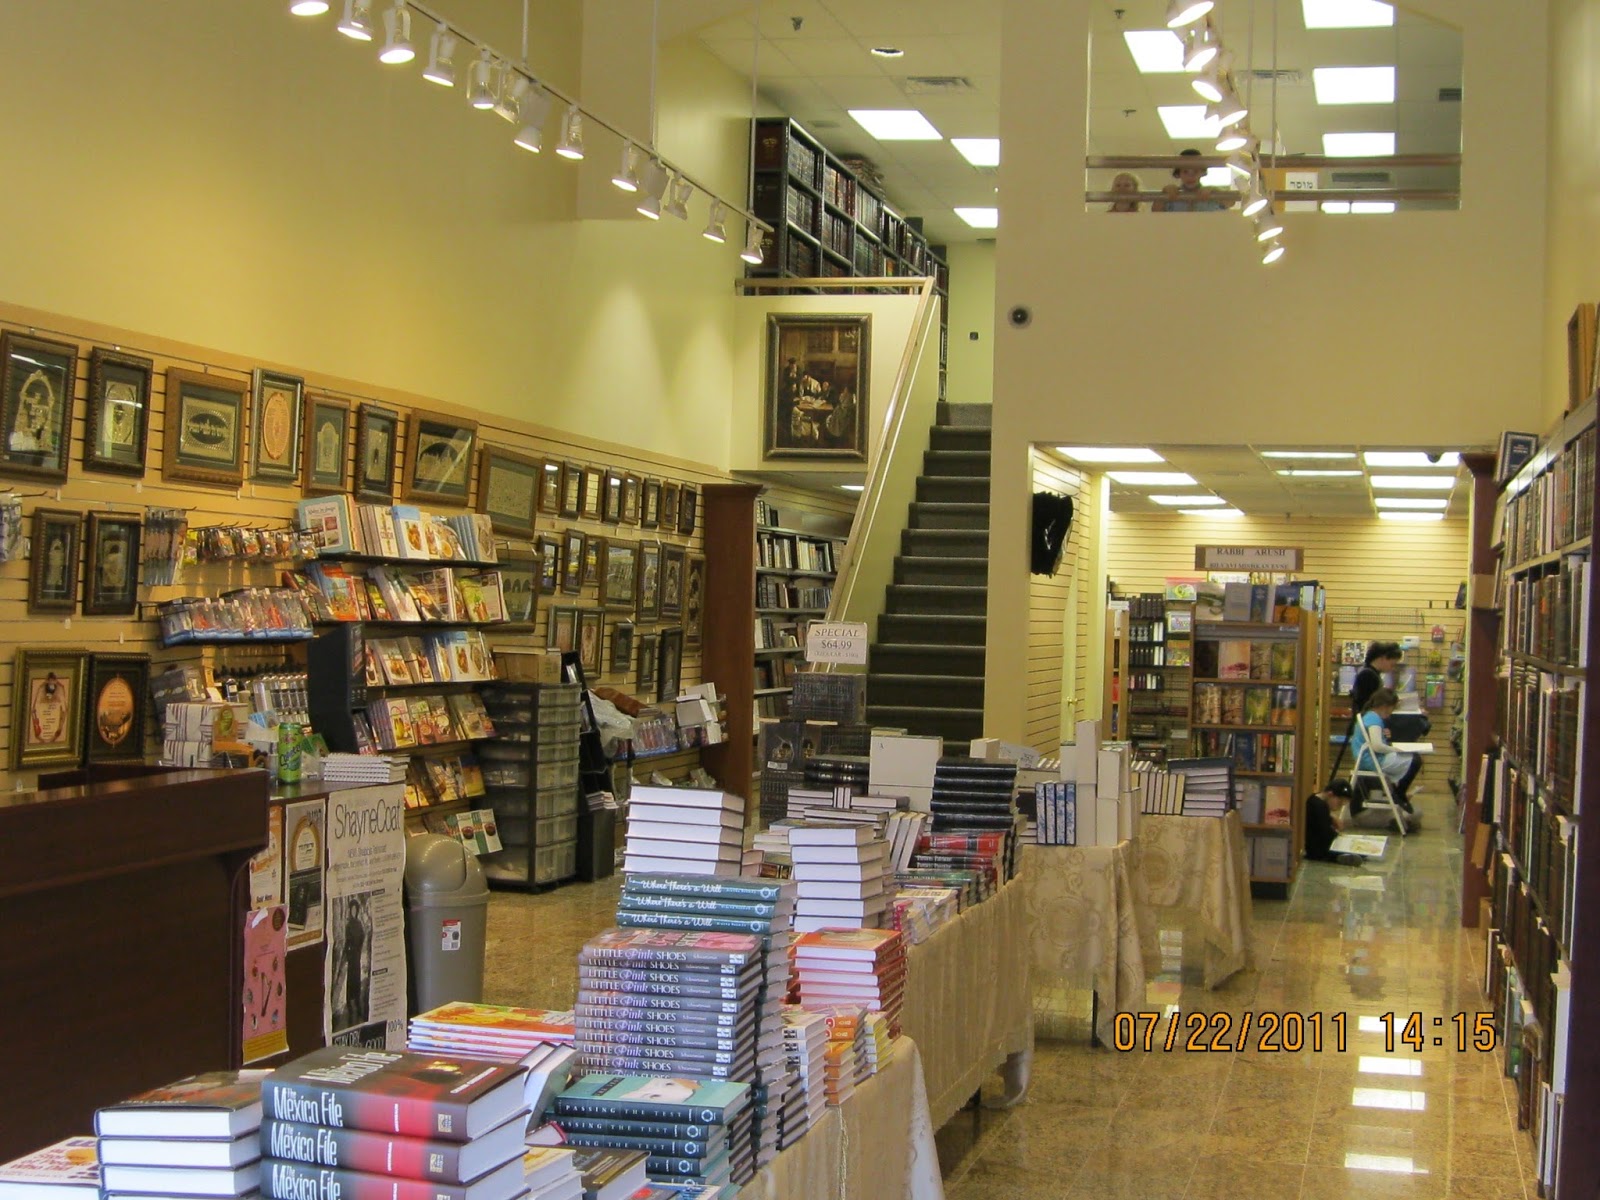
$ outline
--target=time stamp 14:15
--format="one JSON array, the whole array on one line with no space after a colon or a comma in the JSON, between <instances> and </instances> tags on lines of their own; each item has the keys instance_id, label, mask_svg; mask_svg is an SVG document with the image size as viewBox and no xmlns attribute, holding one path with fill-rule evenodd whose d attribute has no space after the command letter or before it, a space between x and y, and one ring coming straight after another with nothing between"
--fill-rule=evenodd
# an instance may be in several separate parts
<instances>
[{"instance_id":1,"label":"time stamp 14:15","mask_svg":"<svg viewBox=\"0 0 1600 1200\"><path fill-rule=\"evenodd\" d=\"M1297 1012L1172 1012L1120 1012L1114 1017L1114 1046L1117 1051L1270 1052L1347 1051L1350 1019L1349 1013ZM1494 1051L1498 1041L1493 1013L1458 1013L1429 1018L1419 1011L1405 1014L1389 1013L1357 1019L1357 1033L1382 1033L1386 1054L1408 1049L1421 1054L1426 1047L1451 1048L1461 1053Z\"/></svg>"}]
</instances>

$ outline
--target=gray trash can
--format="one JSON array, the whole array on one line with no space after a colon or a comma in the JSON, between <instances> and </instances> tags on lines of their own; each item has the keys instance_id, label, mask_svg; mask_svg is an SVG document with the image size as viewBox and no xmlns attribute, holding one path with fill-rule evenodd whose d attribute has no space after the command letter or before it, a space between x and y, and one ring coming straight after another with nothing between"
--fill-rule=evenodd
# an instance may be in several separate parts
<instances>
[{"instance_id":1,"label":"gray trash can","mask_svg":"<svg viewBox=\"0 0 1600 1200\"><path fill-rule=\"evenodd\" d=\"M408 838L405 879L411 959L410 976L416 1011L425 1011L452 1001L477 1002L482 1001L486 944L486 921L489 892L481 866L457 839L443 835L425 834Z\"/></svg>"}]
</instances>

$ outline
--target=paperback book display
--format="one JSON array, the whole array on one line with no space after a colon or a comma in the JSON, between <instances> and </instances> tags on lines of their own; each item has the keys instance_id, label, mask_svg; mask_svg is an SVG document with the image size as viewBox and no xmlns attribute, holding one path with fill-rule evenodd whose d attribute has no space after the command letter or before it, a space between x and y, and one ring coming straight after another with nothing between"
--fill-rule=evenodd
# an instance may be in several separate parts
<instances>
[{"instance_id":1,"label":"paperback book display","mask_svg":"<svg viewBox=\"0 0 1600 1200\"><path fill-rule=\"evenodd\" d=\"M68 1138L0 1166L0 1197L4 1200L99 1200L101 1175L95 1137L78 1136Z\"/></svg>"},{"instance_id":2,"label":"paperback book display","mask_svg":"<svg viewBox=\"0 0 1600 1200\"><path fill-rule=\"evenodd\" d=\"M98 1110L94 1123L100 1138L101 1186L105 1195L156 1195L170 1197L242 1197L256 1192L261 1174L262 1084L266 1071L238 1071L196 1075Z\"/></svg>"},{"instance_id":3,"label":"paperback book display","mask_svg":"<svg viewBox=\"0 0 1600 1200\"><path fill-rule=\"evenodd\" d=\"M574 1037L574 1012L453 1001L412 1018L408 1028L407 1049L421 1054L439 1053L513 1063L525 1070L524 1103L531 1112L541 1112L553 1094L569 1083L577 1055L572 1048Z\"/></svg>"}]
</instances>

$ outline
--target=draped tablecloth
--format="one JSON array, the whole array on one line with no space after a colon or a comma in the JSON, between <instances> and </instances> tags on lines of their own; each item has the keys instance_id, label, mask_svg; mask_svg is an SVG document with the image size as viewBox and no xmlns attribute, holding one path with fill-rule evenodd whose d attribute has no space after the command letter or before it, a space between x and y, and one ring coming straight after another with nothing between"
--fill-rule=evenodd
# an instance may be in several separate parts
<instances>
[{"instance_id":1,"label":"draped tablecloth","mask_svg":"<svg viewBox=\"0 0 1600 1200\"><path fill-rule=\"evenodd\" d=\"M1030 984L1037 1000L1065 987L1094 991L1096 1002L1095 1033L1102 1043L1111 1045L1115 1013L1141 1011L1145 1003L1145 976L1135 848L1128 841L1112 847L1023 846L1024 867L1021 876L1028 930Z\"/></svg>"},{"instance_id":2,"label":"draped tablecloth","mask_svg":"<svg viewBox=\"0 0 1600 1200\"><path fill-rule=\"evenodd\" d=\"M927 941L909 946L901 1029L919 1045L934 1129L941 1128L996 1071L1004 1068L1007 1088L1005 1103L1016 1102L1026 1085L1033 1044L1033 1013L1028 964L1028 919L1023 878L1013 878L987 900L972 907L937 929Z\"/></svg>"},{"instance_id":3,"label":"draped tablecloth","mask_svg":"<svg viewBox=\"0 0 1600 1200\"><path fill-rule=\"evenodd\" d=\"M909 1037L897 1038L888 1063L839 1107L830 1107L798 1142L783 1151L738 1192L739 1200L943 1200L942 1182L919 1049Z\"/></svg>"},{"instance_id":4,"label":"draped tablecloth","mask_svg":"<svg viewBox=\"0 0 1600 1200\"><path fill-rule=\"evenodd\" d=\"M1250 951L1251 904L1247 847L1239 813L1235 810L1218 819L1209 817L1141 815L1136 839L1141 906L1185 909L1198 919L1204 935L1204 983L1213 989L1247 965Z\"/></svg>"}]
</instances>

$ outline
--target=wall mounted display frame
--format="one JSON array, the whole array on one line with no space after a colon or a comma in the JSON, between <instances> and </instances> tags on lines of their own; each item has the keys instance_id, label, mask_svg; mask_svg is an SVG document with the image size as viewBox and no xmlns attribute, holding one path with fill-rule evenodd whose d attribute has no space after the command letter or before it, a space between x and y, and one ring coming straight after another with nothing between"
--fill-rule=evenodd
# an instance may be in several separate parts
<instances>
[{"instance_id":1,"label":"wall mounted display frame","mask_svg":"<svg viewBox=\"0 0 1600 1200\"><path fill-rule=\"evenodd\" d=\"M298 484L301 475L302 425L305 387L303 378L257 368L252 374L252 391L251 478L267 482L282 484Z\"/></svg>"},{"instance_id":2,"label":"wall mounted display frame","mask_svg":"<svg viewBox=\"0 0 1600 1200\"><path fill-rule=\"evenodd\" d=\"M87 615L133 615L137 610L137 589L141 550L142 521L140 517L127 514L90 512L88 522L83 612Z\"/></svg>"},{"instance_id":3,"label":"wall mounted display frame","mask_svg":"<svg viewBox=\"0 0 1600 1200\"><path fill-rule=\"evenodd\" d=\"M13 686L11 767L15 770L30 770L55 766L76 766L82 761L84 750L83 728L84 716L83 692L89 654L82 650L18 648L16 655Z\"/></svg>"},{"instance_id":4,"label":"wall mounted display frame","mask_svg":"<svg viewBox=\"0 0 1600 1200\"><path fill-rule=\"evenodd\" d=\"M399 428L399 418L397 412L377 406L364 404L358 409L354 482L354 492L358 500L386 504L393 502Z\"/></svg>"},{"instance_id":5,"label":"wall mounted display frame","mask_svg":"<svg viewBox=\"0 0 1600 1200\"><path fill-rule=\"evenodd\" d=\"M561 591L575 595L581 592L583 583L585 535L581 531L570 529L564 532L561 565Z\"/></svg>"},{"instance_id":6,"label":"wall mounted display frame","mask_svg":"<svg viewBox=\"0 0 1600 1200\"><path fill-rule=\"evenodd\" d=\"M694 487L686 484L680 488L678 502L678 512L677 531L680 535L692 536L696 525L698 493Z\"/></svg>"},{"instance_id":7,"label":"wall mounted display frame","mask_svg":"<svg viewBox=\"0 0 1600 1200\"><path fill-rule=\"evenodd\" d=\"M602 496L605 473L603 469L594 467L584 467L583 472L582 497L580 515L583 519L599 521L602 515Z\"/></svg>"},{"instance_id":8,"label":"wall mounted display frame","mask_svg":"<svg viewBox=\"0 0 1600 1200\"><path fill-rule=\"evenodd\" d=\"M679 485L672 482L664 482L662 489L659 528L671 532L677 532L679 489Z\"/></svg>"},{"instance_id":9,"label":"wall mounted display frame","mask_svg":"<svg viewBox=\"0 0 1600 1200\"><path fill-rule=\"evenodd\" d=\"M663 543L661 553L661 577L659 613L662 619L677 620L682 617L687 553L682 545Z\"/></svg>"},{"instance_id":10,"label":"wall mounted display frame","mask_svg":"<svg viewBox=\"0 0 1600 1200\"><path fill-rule=\"evenodd\" d=\"M58 481L67 478L74 405L78 346L12 331L0 332L0 473Z\"/></svg>"},{"instance_id":11,"label":"wall mounted display frame","mask_svg":"<svg viewBox=\"0 0 1600 1200\"><path fill-rule=\"evenodd\" d=\"M562 547L561 540L553 535L542 534L535 541L535 548L539 561L539 578L540 592L547 595L555 593L559 588L561 577L561 563Z\"/></svg>"},{"instance_id":12,"label":"wall mounted display frame","mask_svg":"<svg viewBox=\"0 0 1600 1200\"><path fill-rule=\"evenodd\" d=\"M95 346L90 351L88 403L82 462L86 470L142 477L145 473L154 362L147 359Z\"/></svg>"},{"instance_id":13,"label":"wall mounted display frame","mask_svg":"<svg viewBox=\"0 0 1600 1200\"><path fill-rule=\"evenodd\" d=\"M84 697L85 763L142 761L144 755L145 732L147 724L150 658L141 654L96 654L90 658Z\"/></svg>"},{"instance_id":14,"label":"wall mounted display frame","mask_svg":"<svg viewBox=\"0 0 1600 1200\"><path fill-rule=\"evenodd\" d=\"M621 475L608 469L604 473L602 480L602 503L601 512L603 521L614 524L620 522L622 507L623 480Z\"/></svg>"},{"instance_id":15,"label":"wall mounted display frame","mask_svg":"<svg viewBox=\"0 0 1600 1200\"><path fill-rule=\"evenodd\" d=\"M578 609L577 622L576 647L580 663L585 671L597 677L603 673L604 617L603 610L596 608Z\"/></svg>"},{"instance_id":16,"label":"wall mounted display frame","mask_svg":"<svg viewBox=\"0 0 1600 1200\"><path fill-rule=\"evenodd\" d=\"M544 473L539 482L539 512L548 513L553 517L561 513L561 464L551 459L544 459Z\"/></svg>"},{"instance_id":17,"label":"wall mounted display frame","mask_svg":"<svg viewBox=\"0 0 1600 1200\"><path fill-rule=\"evenodd\" d=\"M545 465L543 459L486 444L481 448L477 484L476 511L489 516L494 532L531 538L534 531Z\"/></svg>"},{"instance_id":18,"label":"wall mounted display frame","mask_svg":"<svg viewBox=\"0 0 1600 1200\"><path fill-rule=\"evenodd\" d=\"M302 489L308 496L341 494L350 490L350 458L352 412L349 402L331 396L308 394L305 404L305 427L302 454Z\"/></svg>"},{"instance_id":19,"label":"wall mounted display frame","mask_svg":"<svg viewBox=\"0 0 1600 1200\"><path fill-rule=\"evenodd\" d=\"M586 587L598 585L601 579L606 542L605 538L595 535L586 535L584 548L582 585Z\"/></svg>"},{"instance_id":20,"label":"wall mounted display frame","mask_svg":"<svg viewBox=\"0 0 1600 1200\"><path fill-rule=\"evenodd\" d=\"M559 515L566 518L577 518L582 508L584 477L584 468L579 464L568 462L562 466L561 481L561 494L559 506Z\"/></svg>"},{"instance_id":21,"label":"wall mounted display frame","mask_svg":"<svg viewBox=\"0 0 1600 1200\"><path fill-rule=\"evenodd\" d=\"M640 521L641 480L638 476L628 473L622 476L622 485L620 519L623 524L638 525Z\"/></svg>"},{"instance_id":22,"label":"wall mounted display frame","mask_svg":"<svg viewBox=\"0 0 1600 1200\"><path fill-rule=\"evenodd\" d=\"M640 541L635 602L636 619L641 622L654 622L660 618L661 564L661 543L653 541Z\"/></svg>"},{"instance_id":23,"label":"wall mounted display frame","mask_svg":"<svg viewBox=\"0 0 1600 1200\"><path fill-rule=\"evenodd\" d=\"M540 560L535 551L512 549L500 551L497 567L501 580L507 625L527 627L536 623L537 597L540 591Z\"/></svg>"},{"instance_id":24,"label":"wall mounted display frame","mask_svg":"<svg viewBox=\"0 0 1600 1200\"><path fill-rule=\"evenodd\" d=\"M248 413L248 384L224 377L171 367L166 371L165 430L163 453L163 477L170 481L184 481L205 486L237 488L244 482L244 435Z\"/></svg>"},{"instance_id":25,"label":"wall mounted display frame","mask_svg":"<svg viewBox=\"0 0 1600 1200\"><path fill-rule=\"evenodd\" d=\"M768 318L768 365L764 406L764 458L867 460L867 405L870 352L870 316L866 314L771 314Z\"/></svg>"},{"instance_id":26,"label":"wall mounted display frame","mask_svg":"<svg viewBox=\"0 0 1600 1200\"><path fill-rule=\"evenodd\" d=\"M553 606L548 611L548 619L546 639L546 648L564 653L572 652L576 646L578 615L580 611L577 607L565 606Z\"/></svg>"},{"instance_id":27,"label":"wall mounted display frame","mask_svg":"<svg viewBox=\"0 0 1600 1200\"><path fill-rule=\"evenodd\" d=\"M635 627L631 622L614 622L612 628L609 662L609 672L614 675L626 676L633 670L633 651Z\"/></svg>"},{"instance_id":28,"label":"wall mounted display frame","mask_svg":"<svg viewBox=\"0 0 1600 1200\"><path fill-rule=\"evenodd\" d=\"M472 465L477 443L477 422L420 410L413 410L408 419L405 445L402 494L406 500L435 501L464 505L469 503Z\"/></svg>"},{"instance_id":29,"label":"wall mounted display frame","mask_svg":"<svg viewBox=\"0 0 1600 1200\"><path fill-rule=\"evenodd\" d=\"M630 610L634 607L638 564L638 544L608 537L605 542L605 552L601 563L600 600L603 607L610 609Z\"/></svg>"},{"instance_id":30,"label":"wall mounted display frame","mask_svg":"<svg viewBox=\"0 0 1600 1200\"><path fill-rule=\"evenodd\" d=\"M683 622L686 646L698 647L701 643L706 587L706 558L702 555L689 555L686 561L683 590Z\"/></svg>"},{"instance_id":31,"label":"wall mounted display frame","mask_svg":"<svg viewBox=\"0 0 1600 1200\"><path fill-rule=\"evenodd\" d=\"M82 534L82 514L72 510L35 508L31 516L29 578L27 608L30 613L72 614L76 609L77 603Z\"/></svg>"},{"instance_id":32,"label":"wall mounted display frame","mask_svg":"<svg viewBox=\"0 0 1600 1200\"><path fill-rule=\"evenodd\" d=\"M659 631L656 699L658 703L667 703L676 700L680 687L683 640L683 630L675 627Z\"/></svg>"},{"instance_id":33,"label":"wall mounted display frame","mask_svg":"<svg viewBox=\"0 0 1600 1200\"><path fill-rule=\"evenodd\" d=\"M662 487L661 480L647 479L643 480L640 523L642 527L649 529L659 528L660 522Z\"/></svg>"},{"instance_id":34,"label":"wall mounted display frame","mask_svg":"<svg viewBox=\"0 0 1600 1200\"><path fill-rule=\"evenodd\" d=\"M637 635L635 639L638 647L637 662L637 691L642 694L648 694L656 683L658 644L659 638L656 632L645 632Z\"/></svg>"}]
</instances>

